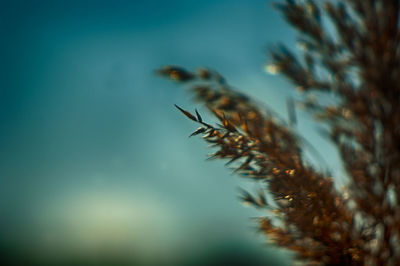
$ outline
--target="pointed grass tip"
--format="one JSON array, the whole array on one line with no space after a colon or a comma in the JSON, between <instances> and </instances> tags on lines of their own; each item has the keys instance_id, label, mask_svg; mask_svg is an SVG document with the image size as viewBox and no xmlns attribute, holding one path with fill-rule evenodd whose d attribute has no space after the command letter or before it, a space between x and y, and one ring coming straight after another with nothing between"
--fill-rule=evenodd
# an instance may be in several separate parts
<instances>
[{"instance_id":1,"label":"pointed grass tip","mask_svg":"<svg viewBox=\"0 0 400 266\"><path fill-rule=\"evenodd\" d=\"M187 117L192 120L196 122L198 122L198 121L194 115L193 115L189 112L185 110L178 106L179 105L174 104L176 108L180 111Z\"/></svg>"}]
</instances>

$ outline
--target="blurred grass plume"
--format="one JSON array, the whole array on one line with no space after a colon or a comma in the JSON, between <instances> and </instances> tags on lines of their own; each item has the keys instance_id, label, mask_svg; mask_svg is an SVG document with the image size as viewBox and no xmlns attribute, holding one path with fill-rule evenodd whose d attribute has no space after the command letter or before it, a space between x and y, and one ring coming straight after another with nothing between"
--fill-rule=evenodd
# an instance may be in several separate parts
<instances>
[{"instance_id":1,"label":"blurred grass plume","mask_svg":"<svg viewBox=\"0 0 400 266\"><path fill-rule=\"evenodd\" d=\"M309 0L287 0L273 5L299 34L298 42L301 51L298 55L283 44L269 50L272 60L265 68L273 74L281 74L289 79L302 96L301 101L288 100L289 124L279 120L276 115L261 108L247 96L233 89L219 73L203 68L193 72L177 66L167 66L158 70L159 74L177 82L189 85L189 90L220 122L215 125L205 122L197 110L193 114L176 105L180 112L200 126L190 136L201 135L206 142L217 150L209 158L227 159L227 165L233 165L236 173L261 182L263 189L254 194L243 190L241 197L243 202L266 211L266 216L258 219L260 232L265 234L272 243L294 252L298 262L310 265L400 265L400 206L398 202L400 190L400 61L399 0L366 1L362 0L317 1ZM323 132L337 148L349 180L346 186L339 189L330 173L316 170L304 157L304 142L294 128L296 121L295 105L300 105L325 126ZM326 103L326 97L334 100Z\"/></svg>"}]
</instances>

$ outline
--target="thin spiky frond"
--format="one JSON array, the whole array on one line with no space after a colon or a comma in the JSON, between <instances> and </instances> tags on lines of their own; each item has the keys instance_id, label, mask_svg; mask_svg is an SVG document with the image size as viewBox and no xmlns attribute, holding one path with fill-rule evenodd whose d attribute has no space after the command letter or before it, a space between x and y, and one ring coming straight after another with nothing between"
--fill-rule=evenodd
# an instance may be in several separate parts
<instances>
[{"instance_id":1,"label":"thin spiky frond","mask_svg":"<svg viewBox=\"0 0 400 266\"><path fill-rule=\"evenodd\" d=\"M327 128L326 134L336 146L349 179L349 185L342 191L335 190L333 178L315 170L304 159L300 138L292 130L243 94L232 89L220 74L206 69L192 72L180 67L168 66L158 70L159 74L189 85L189 89L215 116L221 124L214 126L204 122L197 109L194 114L176 106L184 115L201 126L190 135L200 135L217 149L212 158L228 159L227 164L234 166L235 172L267 184L266 189L275 202L268 202L262 193L241 192L242 201L255 207L265 209L269 215L259 219L260 231L276 244L294 251L304 263L314 265L397 265L400 260L400 207L398 201L400 194L400 42L399 18L400 0L369 1L359 0L335 1L287 0L274 5L300 34L298 42L303 49L300 56L283 45L270 49L271 59L267 69L274 73L280 73L289 79L304 96L301 105ZM293 103L288 102L291 120L294 124Z\"/></svg>"}]
</instances>

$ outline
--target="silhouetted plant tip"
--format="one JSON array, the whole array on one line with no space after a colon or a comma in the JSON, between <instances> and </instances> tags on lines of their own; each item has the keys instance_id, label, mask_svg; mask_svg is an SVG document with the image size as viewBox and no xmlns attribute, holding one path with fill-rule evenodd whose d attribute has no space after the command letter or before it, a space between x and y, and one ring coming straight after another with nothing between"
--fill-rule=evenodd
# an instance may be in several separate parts
<instances>
[{"instance_id":1,"label":"silhouetted plant tip","mask_svg":"<svg viewBox=\"0 0 400 266\"><path fill-rule=\"evenodd\" d=\"M175 103L175 107L181 111L185 116L192 120L196 122L198 122L198 121L195 116L194 116L189 112L184 110L177 105Z\"/></svg>"},{"instance_id":2,"label":"silhouetted plant tip","mask_svg":"<svg viewBox=\"0 0 400 266\"><path fill-rule=\"evenodd\" d=\"M270 61L265 69L273 74L279 73L287 78L301 94L302 100L287 100L288 123L284 123L268 111L261 108L247 96L234 90L219 73L203 68L193 72L177 66L167 66L158 70L159 75L189 85L189 91L219 120L215 126L204 122L198 111L193 114L175 105L186 117L201 125L190 136L199 135L216 150L209 158L225 159L234 172L248 178L260 181L263 188L255 194L242 190L239 197L243 203L263 210L267 215L258 219L260 232L264 233L270 242L294 252L297 261L309 265L400 265L400 123L400 59L399 0L386 0L378 1L356 0L317 1L309 0L287 0L273 5L300 35L298 41L302 52L298 55L282 44L270 50ZM297 122L295 106L300 106L326 127L320 131L336 146L346 172L347 184L339 191L334 185L336 179L326 171L322 173L314 168L305 158L302 139L293 129Z\"/></svg>"},{"instance_id":3,"label":"silhouetted plant tip","mask_svg":"<svg viewBox=\"0 0 400 266\"><path fill-rule=\"evenodd\" d=\"M197 118L200 123L202 123L202 118L198 112L197 109L195 110Z\"/></svg>"}]
</instances>

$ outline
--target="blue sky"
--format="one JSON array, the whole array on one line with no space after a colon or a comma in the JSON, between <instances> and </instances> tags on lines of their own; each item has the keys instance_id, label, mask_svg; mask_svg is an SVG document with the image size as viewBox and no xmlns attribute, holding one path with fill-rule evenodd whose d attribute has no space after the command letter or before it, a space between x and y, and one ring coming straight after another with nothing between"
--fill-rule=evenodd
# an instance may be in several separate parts
<instances>
[{"instance_id":1,"label":"blue sky","mask_svg":"<svg viewBox=\"0 0 400 266\"><path fill-rule=\"evenodd\" d=\"M206 154L211 152L200 139L186 137L196 127L176 111L172 104L178 104L187 109L197 108L204 113L201 106L193 104L183 88L154 75L154 70L167 64L181 65L193 69L198 66L210 67L222 73L232 85L265 103L282 116L286 115L286 98L293 94L290 84L280 77L266 74L263 67L268 60L266 48L280 41L294 48L295 34L267 1L219 0L220 1L10 1L2 3L1 28L5 42L1 44L4 61L1 78L0 105L0 182L3 241L42 254L96 256L105 252L128 254L135 253L143 263L154 263L154 252L167 261L179 260L186 256L205 256L211 247L224 247L229 243L245 250L249 249L262 259L276 265L286 265L288 260L264 245L264 239L256 235L251 218L262 214L242 206L237 199L239 186L257 187L254 183L246 184L224 167L222 162L205 162ZM318 145L322 143L308 119L300 117L299 130ZM323 149L327 161L334 161L335 154L327 144Z\"/></svg>"}]
</instances>

